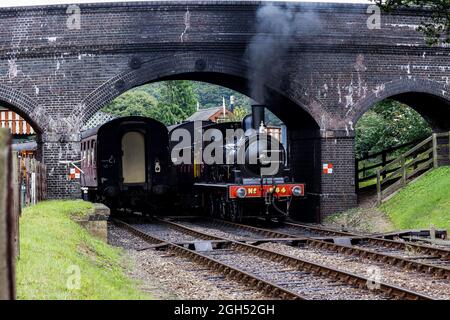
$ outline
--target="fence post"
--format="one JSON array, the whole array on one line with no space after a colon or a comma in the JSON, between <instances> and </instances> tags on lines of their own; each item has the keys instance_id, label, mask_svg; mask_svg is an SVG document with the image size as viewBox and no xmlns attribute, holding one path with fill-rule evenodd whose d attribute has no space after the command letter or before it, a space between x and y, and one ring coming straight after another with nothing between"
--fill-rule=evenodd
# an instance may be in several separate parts
<instances>
[{"instance_id":1,"label":"fence post","mask_svg":"<svg viewBox=\"0 0 450 320\"><path fill-rule=\"evenodd\" d=\"M380 205L382 200L381 193L381 179L380 172L381 171L377 170L377 205Z\"/></svg>"},{"instance_id":2,"label":"fence post","mask_svg":"<svg viewBox=\"0 0 450 320\"><path fill-rule=\"evenodd\" d=\"M14 272L14 266L13 247L11 243L11 229L12 225L11 216L11 211L13 208L10 203L11 199L10 186L11 179L10 170L10 142L9 131L6 129L0 129L0 300L14 299L15 295L14 282L15 277Z\"/></svg>"},{"instance_id":3,"label":"fence post","mask_svg":"<svg viewBox=\"0 0 450 320\"><path fill-rule=\"evenodd\" d=\"M438 161L437 144L437 137L436 133L433 133L432 137L432 141L433 147L432 145L433 151L433 167L436 168L438 167Z\"/></svg>"},{"instance_id":4,"label":"fence post","mask_svg":"<svg viewBox=\"0 0 450 320\"><path fill-rule=\"evenodd\" d=\"M402 155L401 159L402 173L402 185L405 186L406 184L406 172L407 174L406 167L406 160L404 156Z\"/></svg>"},{"instance_id":5,"label":"fence post","mask_svg":"<svg viewBox=\"0 0 450 320\"><path fill-rule=\"evenodd\" d=\"M20 181L20 171L18 153L13 151L12 162L12 183L14 204L13 205L14 235L15 252L15 256L18 257L20 249L19 242L19 218L21 210L21 203L20 190L21 186Z\"/></svg>"}]
</instances>

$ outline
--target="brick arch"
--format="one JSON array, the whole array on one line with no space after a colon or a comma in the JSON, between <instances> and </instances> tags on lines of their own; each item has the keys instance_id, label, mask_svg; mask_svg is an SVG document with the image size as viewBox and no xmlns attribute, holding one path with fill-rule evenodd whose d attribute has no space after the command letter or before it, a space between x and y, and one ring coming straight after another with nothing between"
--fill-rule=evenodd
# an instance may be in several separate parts
<instances>
[{"instance_id":1,"label":"brick arch","mask_svg":"<svg viewBox=\"0 0 450 320\"><path fill-rule=\"evenodd\" d=\"M355 111L351 119L355 123L373 106L377 103L386 99L391 98L407 104L421 114L430 125L436 129L440 129L446 127L450 128L450 118L447 116L450 115L450 94L446 85L438 82L426 79L402 79L382 84L367 97L357 102L354 106Z\"/></svg>"},{"instance_id":2,"label":"brick arch","mask_svg":"<svg viewBox=\"0 0 450 320\"><path fill-rule=\"evenodd\" d=\"M43 132L46 125L47 117L44 110L40 108L38 103L33 99L27 95L17 90L2 84L0 84L0 101L6 107L17 113L33 126L33 129L39 134Z\"/></svg>"},{"instance_id":3,"label":"brick arch","mask_svg":"<svg viewBox=\"0 0 450 320\"><path fill-rule=\"evenodd\" d=\"M211 54L207 55L199 53L181 53L141 62L140 67L134 67L131 59L127 70L111 78L93 91L83 100L82 105L84 111L83 122L87 121L92 115L114 99L132 88L149 83L173 79L185 79L203 81L225 86L249 96L251 96L247 87L247 66L243 60L226 54ZM285 80L278 77L271 77L267 82L268 89L294 104L309 115L314 125L318 127L319 122L315 112L318 106L323 107L319 102L305 99L301 85L294 79ZM210 79L211 75L222 76L229 79L233 78L240 82L237 86L230 85L227 81L215 80Z\"/></svg>"}]
</instances>

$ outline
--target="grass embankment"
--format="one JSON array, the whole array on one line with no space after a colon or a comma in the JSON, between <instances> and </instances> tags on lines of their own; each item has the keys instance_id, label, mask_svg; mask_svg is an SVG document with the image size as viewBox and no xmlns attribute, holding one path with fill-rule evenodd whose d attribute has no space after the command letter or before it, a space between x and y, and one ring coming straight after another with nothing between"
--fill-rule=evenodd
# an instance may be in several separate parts
<instances>
[{"instance_id":1,"label":"grass embankment","mask_svg":"<svg viewBox=\"0 0 450 320\"><path fill-rule=\"evenodd\" d=\"M450 167L441 167L427 173L416 181L410 184L397 193L396 195L381 206L380 209L387 214L394 224L396 228L400 229L429 228L431 224L437 227L446 229L450 232Z\"/></svg>"},{"instance_id":2,"label":"grass embankment","mask_svg":"<svg viewBox=\"0 0 450 320\"><path fill-rule=\"evenodd\" d=\"M86 230L69 218L74 215L84 215L92 208L92 204L82 201L47 201L26 209L23 212L20 225L20 258L17 265L17 294L19 299L136 299L149 298L137 289L137 284L126 276L124 272L122 252L118 249L110 246L90 235ZM78 281L78 270L80 276Z\"/></svg>"}]
</instances>

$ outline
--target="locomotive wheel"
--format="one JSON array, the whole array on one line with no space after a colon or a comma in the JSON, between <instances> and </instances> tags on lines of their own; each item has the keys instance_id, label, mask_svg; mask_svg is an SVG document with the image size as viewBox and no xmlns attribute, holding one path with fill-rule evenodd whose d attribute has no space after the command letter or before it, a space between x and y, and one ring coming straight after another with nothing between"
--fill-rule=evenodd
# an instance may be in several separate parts
<instances>
[{"instance_id":1,"label":"locomotive wheel","mask_svg":"<svg viewBox=\"0 0 450 320\"><path fill-rule=\"evenodd\" d=\"M236 201L232 201L229 206L230 208L230 220L233 222L241 222L242 220L242 208Z\"/></svg>"},{"instance_id":2,"label":"locomotive wheel","mask_svg":"<svg viewBox=\"0 0 450 320\"><path fill-rule=\"evenodd\" d=\"M221 196L219 200L218 201L218 206L220 217L220 218L225 220L228 217L227 202L224 196Z\"/></svg>"}]
</instances>

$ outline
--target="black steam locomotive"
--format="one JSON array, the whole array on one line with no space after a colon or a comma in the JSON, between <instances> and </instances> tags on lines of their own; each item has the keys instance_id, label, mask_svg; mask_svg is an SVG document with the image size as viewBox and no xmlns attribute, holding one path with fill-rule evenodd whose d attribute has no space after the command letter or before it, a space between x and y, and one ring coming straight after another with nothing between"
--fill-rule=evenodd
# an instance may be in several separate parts
<instances>
[{"instance_id":1,"label":"black steam locomotive","mask_svg":"<svg viewBox=\"0 0 450 320\"><path fill-rule=\"evenodd\" d=\"M265 133L264 116L264 106L252 106L252 115L247 116L242 123L227 122L223 123L201 122L187 122L180 125L171 127L169 135L171 139L170 144L171 155L177 180L178 189L181 194L186 196L186 203L192 207L203 210L209 215L238 222L244 217L261 217L282 219L288 215L291 203L305 196L305 184L294 182L288 164L287 150L280 142ZM188 137L189 141L183 141L182 137ZM240 130L241 134L235 134Z\"/></svg>"},{"instance_id":2,"label":"black steam locomotive","mask_svg":"<svg viewBox=\"0 0 450 320\"><path fill-rule=\"evenodd\" d=\"M101 202L107 205L114 211L119 208L127 208L141 211L145 213L155 212L166 206L169 201L169 182L170 176L168 152L168 131L164 124L152 119L143 117L126 117L113 120L101 126L82 133L81 150L82 159L81 164L82 173L81 182L84 200Z\"/></svg>"}]
</instances>

